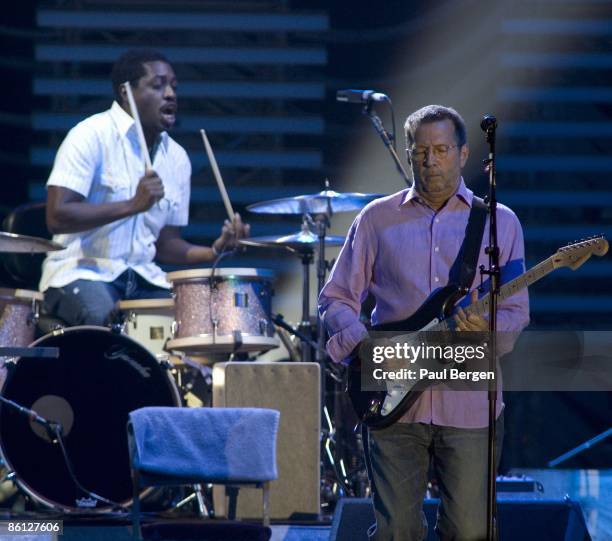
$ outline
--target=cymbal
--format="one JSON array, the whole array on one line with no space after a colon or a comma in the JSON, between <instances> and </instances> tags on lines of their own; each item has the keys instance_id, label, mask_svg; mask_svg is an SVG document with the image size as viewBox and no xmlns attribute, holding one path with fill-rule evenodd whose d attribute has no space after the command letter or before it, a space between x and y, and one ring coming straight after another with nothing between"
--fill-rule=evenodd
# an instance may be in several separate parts
<instances>
[{"instance_id":1,"label":"cymbal","mask_svg":"<svg viewBox=\"0 0 612 541\"><path fill-rule=\"evenodd\" d=\"M0 231L0 253L41 253L60 250L64 249L65 247L48 239L24 235L20 235L3 231Z\"/></svg>"},{"instance_id":2,"label":"cymbal","mask_svg":"<svg viewBox=\"0 0 612 541\"><path fill-rule=\"evenodd\" d=\"M386 194L367 194L355 192L340 193L333 190L324 190L315 194L297 196L270 200L252 204L246 207L248 210L255 213L272 214L320 214L359 210L371 201L385 195Z\"/></svg>"},{"instance_id":3,"label":"cymbal","mask_svg":"<svg viewBox=\"0 0 612 541\"><path fill-rule=\"evenodd\" d=\"M306 252L314 250L318 246L319 238L315 233L307 230L303 230L298 233L284 236L269 236L253 237L239 240L242 245L269 248L287 248L293 251L300 252ZM329 235L325 237L325 247L342 246L346 238L342 236L331 236Z\"/></svg>"}]
</instances>

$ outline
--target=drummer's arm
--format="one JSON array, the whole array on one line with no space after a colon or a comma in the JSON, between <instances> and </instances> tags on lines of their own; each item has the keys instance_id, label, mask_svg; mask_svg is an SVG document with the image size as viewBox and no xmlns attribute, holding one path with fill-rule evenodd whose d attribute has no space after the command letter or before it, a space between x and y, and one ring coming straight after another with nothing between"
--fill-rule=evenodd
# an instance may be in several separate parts
<instances>
[{"instance_id":1,"label":"drummer's arm","mask_svg":"<svg viewBox=\"0 0 612 541\"><path fill-rule=\"evenodd\" d=\"M163 186L160 179L154 171L149 171L140 180L135 194L131 199L97 204L86 202L83 195L71 189L56 185L49 185L47 193L46 214L46 221L49 231L54 234L78 233L102 226L147 210L164 195Z\"/></svg>"},{"instance_id":2,"label":"drummer's arm","mask_svg":"<svg viewBox=\"0 0 612 541\"><path fill-rule=\"evenodd\" d=\"M164 264L187 265L209 262L213 261L216 256L211 247L197 245L190 243L182 238L180 232L180 227L176 226L165 226L160 232L156 245L156 258L159 262ZM220 244L212 244L216 247ZM218 238L214 243L218 243Z\"/></svg>"},{"instance_id":3,"label":"drummer's arm","mask_svg":"<svg viewBox=\"0 0 612 541\"><path fill-rule=\"evenodd\" d=\"M46 221L49 231L54 234L75 233L95 228L128 216L132 214L128 201L95 205L84 201L84 196L67 188L56 186L48 186L46 210Z\"/></svg>"},{"instance_id":4,"label":"drummer's arm","mask_svg":"<svg viewBox=\"0 0 612 541\"><path fill-rule=\"evenodd\" d=\"M165 226L161 231L156 244L157 250L156 258L160 263L186 265L211 262L223 251L234 247L237 240L249 236L250 226L242 222L239 214L235 213L233 223L226 219L222 227L220 236L214 241L211 247L192 244L182 239L179 226Z\"/></svg>"}]
</instances>

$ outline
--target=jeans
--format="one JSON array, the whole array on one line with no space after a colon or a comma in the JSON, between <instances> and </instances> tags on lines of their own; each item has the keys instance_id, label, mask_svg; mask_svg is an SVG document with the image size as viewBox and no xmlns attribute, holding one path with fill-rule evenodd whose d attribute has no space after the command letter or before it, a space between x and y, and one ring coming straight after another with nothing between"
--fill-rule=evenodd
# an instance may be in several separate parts
<instances>
[{"instance_id":1,"label":"jeans","mask_svg":"<svg viewBox=\"0 0 612 541\"><path fill-rule=\"evenodd\" d=\"M468 429L417 423L397 423L387 428L369 432L369 455L370 477L373 485L376 528L369 539L376 541L419 541L427 536L427 525L422 508L427 486L430 463L437 479L440 495L440 502L435 530L442 541L480 541L486 539L486 521L488 428ZM503 413L496 422L496 459L500 456L503 437Z\"/></svg>"},{"instance_id":2,"label":"jeans","mask_svg":"<svg viewBox=\"0 0 612 541\"><path fill-rule=\"evenodd\" d=\"M169 290L151 284L131 269L128 269L112 282L106 282L80 279L60 288L50 288L45 291L44 298L43 313L61 318L68 326L87 325L103 326L107 324L110 316L119 300L154 298L168 298L172 295Z\"/></svg>"}]
</instances>

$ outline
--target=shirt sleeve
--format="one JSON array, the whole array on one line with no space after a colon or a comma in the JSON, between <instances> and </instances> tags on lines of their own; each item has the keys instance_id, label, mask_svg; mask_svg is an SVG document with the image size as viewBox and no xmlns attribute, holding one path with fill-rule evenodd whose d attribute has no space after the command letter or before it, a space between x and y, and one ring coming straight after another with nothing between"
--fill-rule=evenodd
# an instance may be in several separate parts
<instances>
[{"instance_id":1,"label":"shirt sleeve","mask_svg":"<svg viewBox=\"0 0 612 541\"><path fill-rule=\"evenodd\" d=\"M529 300L527 288L525 288L499 303L497 317L497 328L498 332L497 349L498 357L508 353L513 349L514 344L520 333L529 323L530 319L529 312ZM525 257L523 233L522 228L517 216L509 210L509 219L503 239L500 251L501 285L507 283L525 272Z\"/></svg>"},{"instance_id":2,"label":"shirt sleeve","mask_svg":"<svg viewBox=\"0 0 612 541\"><path fill-rule=\"evenodd\" d=\"M321 292L319 299L319 312L329 336L326 346L327 351L334 362L342 362L367 335L366 327L360 320L361 304L365 298L372 275L372 268L375 255L375 238L361 213L355 220L350 229L346 240L327 282Z\"/></svg>"},{"instance_id":3,"label":"shirt sleeve","mask_svg":"<svg viewBox=\"0 0 612 541\"><path fill-rule=\"evenodd\" d=\"M509 216L510 218L500 254L501 278L501 284L507 283L525 272L525 257L523 233L521 225L516 215L510 211ZM499 303L497 327L499 331L514 332L520 331L529 324L529 301L527 287Z\"/></svg>"},{"instance_id":4,"label":"shirt sleeve","mask_svg":"<svg viewBox=\"0 0 612 541\"><path fill-rule=\"evenodd\" d=\"M59 186L68 188L86 197L90 191L93 179L101 161L100 143L96 132L84 122L82 122L70 130L60 147L57 153L51 173L47 182L47 186Z\"/></svg>"}]
</instances>

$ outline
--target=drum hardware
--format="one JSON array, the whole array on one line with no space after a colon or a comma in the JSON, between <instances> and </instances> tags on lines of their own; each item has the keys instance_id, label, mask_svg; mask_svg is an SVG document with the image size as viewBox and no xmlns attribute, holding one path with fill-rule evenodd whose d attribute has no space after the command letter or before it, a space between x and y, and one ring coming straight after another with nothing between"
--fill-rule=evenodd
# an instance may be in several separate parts
<instances>
[{"instance_id":1,"label":"drum hardware","mask_svg":"<svg viewBox=\"0 0 612 541\"><path fill-rule=\"evenodd\" d=\"M324 189L318 193L264 201L247 206L248 210L255 213L270 214L302 214L302 226L299 233L282 237L256 237L239 241L243 246L273 247L282 247L299 255L302 259L303 273L302 318L298 328L304 336L310 330L310 309L309 305L310 285L310 266L314 261L314 253L317 252L317 293L321 292L327 272L333 265L325 259L325 246L341 246L344 242L344 237L331 236L327 235L331 217L334 213L359 210L369 203L385 194L341 193L332 190L328 179L326 179ZM312 349L306 340L302 340L302 361L311 361L313 351L318 362L322 363L325 359L324 348L324 334L321 327L320 317L317 312L316 336L318 345L316 349Z\"/></svg>"},{"instance_id":2,"label":"drum hardware","mask_svg":"<svg viewBox=\"0 0 612 541\"><path fill-rule=\"evenodd\" d=\"M246 207L252 212L274 214L302 214L302 227L299 233L283 237L263 237L241 240L242 244L247 246L280 247L290 250L301 257L303 269L302 292L302 318L297 330L283 322L282 316L272 319L286 334L279 333L291 355L292 350L289 335L298 336L301 341L301 361L315 360L321 367L321 396L323 417L321 430L322 442L322 499L330 503L344 494L363 495L367 479L360 457L360 441L352 441L349 464L334 456L340 454L335 441L336 433L328 408L326 374L333 380L335 399L344 383L343 367L338 367L327 361L327 355L324 348L325 334L318 310L316 316L316 329L314 333L310 321L310 265L314 262L315 252L317 256L317 294L322 290L326 275L334 263L326 261L325 248L342 245L345 238L327 235L332 215L336 212L359 210L382 194L339 193L331 190L327 179L324 190L316 194L306 195L261 202ZM334 418L340 408L334 407Z\"/></svg>"},{"instance_id":3,"label":"drum hardware","mask_svg":"<svg viewBox=\"0 0 612 541\"><path fill-rule=\"evenodd\" d=\"M40 318L40 303L33 298L31 302L31 308L32 312L27 319L27 326L36 326Z\"/></svg>"},{"instance_id":4,"label":"drum hardware","mask_svg":"<svg viewBox=\"0 0 612 541\"><path fill-rule=\"evenodd\" d=\"M194 407L211 406L212 402L212 371L211 367L201 361L195 360L181 352L179 352L181 359L176 365L172 366L171 371L180 393L183 403L188 407ZM227 358L215 360L224 362Z\"/></svg>"},{"instance_id":5,"label":"drum hardware","mask_svg":"<svg viewBox=\"0 0 612 541\"><path fill-rule=\"evenodd\" d=\"M173 370L174 366L171 361L170 358L171 357L169 353L156 353L155 357L160 365L164 368L168 370Z\"/></svg>"},{"instance_id":6,"label":"drum hardware","mask_svg":"<svg viewBox=\"0 0 612 541\"><path fill-rule=\"evenodd\" d=\"M308 345L314 349L317 349L318 347L317 343L315 342L301 331L296 329L286 322L282 314L277 314L272 317L273 323L288 333L296 337L302 341L308 343Z\"/></svg>"}]
</instances>

